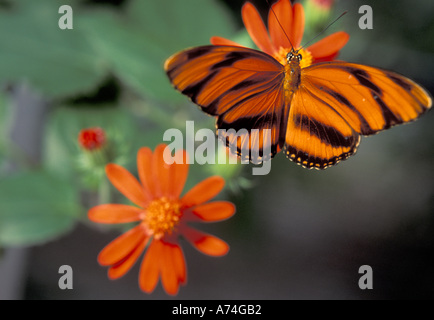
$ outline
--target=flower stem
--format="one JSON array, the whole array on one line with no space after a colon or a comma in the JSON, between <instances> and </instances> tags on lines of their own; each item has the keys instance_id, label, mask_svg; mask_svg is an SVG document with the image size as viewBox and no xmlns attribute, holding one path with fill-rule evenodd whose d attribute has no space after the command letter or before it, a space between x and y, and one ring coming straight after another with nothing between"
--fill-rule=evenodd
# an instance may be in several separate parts
<instances>
[{"instance_id":1,"label":"flower stem","mask_svg":"<svg viewBox=\"0 0 434 320\"><path fill-rule=\"evenodd\" d=\"M99 186L98 193L98 200L100 204L110 203L111 201L111 190L109 182L105 177L101 182Z\"/></svg>"}]
</instances>

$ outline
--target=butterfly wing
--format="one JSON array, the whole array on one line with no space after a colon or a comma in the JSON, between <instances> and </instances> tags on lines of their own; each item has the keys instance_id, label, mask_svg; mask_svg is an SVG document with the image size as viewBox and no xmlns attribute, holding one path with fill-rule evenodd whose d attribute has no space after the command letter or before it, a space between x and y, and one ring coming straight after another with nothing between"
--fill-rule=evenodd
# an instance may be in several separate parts
<instances>
[{"instance_id":1,"label":"butterfly wing","mask_svg":"<svg viewBox=\"0 0 434 320\"><path fill-rule=\"evenodd\" d=\"M367 66L337 61L316 64L302 69L300 85L292 100L285 142L285 150L287 157L306 167L323 169L349 157L355 153L360 141L360 135L370 135L398 124L406 123L417 118L431 107L432 99L427 91L415 82L396 73Z\"/></svg>"},{"instance_id":2,"label":"butterfly wing","mask_svg":"<svg viewBox=\"0 0 434 320\"><path fill-rule=\"evenodd\" d=\"M360 135L351 127L343 116L337 112L335 108L319 93L305 85L301 85L294 95L291 105L285 143L285 153L288 158L308 168L313 168L324 169L337 163L355 153L360 141Z\"/></svg>"},{"instance_id":3,"label":"butterfly wing","mask_svg":"<svg viewBox=\"0 0 434 320\"><path fill-rule=\"evenodd\" d=\"M166 60L165 69L174 87L192 99L204 112L217 117L217 126L219 130L219 135L234 152L243 157L247 157L253 162L258 162L273 157L283 146L287 120L283 88L284 70L283 66L270 56L262 52L247 48L231 46L202 46L179 52Z\"/></svg>"}]
</instances>

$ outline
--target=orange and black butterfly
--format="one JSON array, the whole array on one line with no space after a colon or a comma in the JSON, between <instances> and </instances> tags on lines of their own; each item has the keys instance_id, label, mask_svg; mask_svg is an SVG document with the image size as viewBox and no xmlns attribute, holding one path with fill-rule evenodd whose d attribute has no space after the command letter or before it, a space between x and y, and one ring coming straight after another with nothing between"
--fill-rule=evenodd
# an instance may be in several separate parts
<instances>
[{"instance_id":1,"label":"orange and black butterfly","mask_svg":"<svg viewBox=\"0 0 434 320\"><path fill-rule=\"evenodd\" d=\"M303 59L313 59L305 49L298 49L301 38L293 29L305 22L301 4L292 6L288 0L279 0L278 4L273 5L275 20L269 15L269 29L271 38L264 39L262 21L253 21L260 15L253 11L251 3L247 3L243 8L244 22L252 36L252 29L257 29L253 39L264 52L240 46L232 42L216 39L213 45L195 47L178 53L166 60L165 69L175 88L185 94L205 112L217 118L217 129L247 129L247 133L241 136L230 133L223 136L228 146L235 145L238 154L248 154L254 146L258 146L259 159L249 159L254 162L271 158L282 149L288 158L305 167L323 169L336 164L355 153L360 142L361 135L370 135L393 126L415 120L432 106L432 98L424 88L408 78L396 73L364 65L339 61L329 61L338 53L312 46L312 52L316 53L320 62L301 67ZM284 59L279 59L277 52L281 53L286 44L289 49L284 52ZM333 38L335 42L345 37L343 33ZM276 20L285 36L279 35ZM280 42L280 47L276 46L273 54L273 46ZM286 10L291 10L290 19ZM271 150L266 155L263 150Z\"/></svg>"}]
</instances>

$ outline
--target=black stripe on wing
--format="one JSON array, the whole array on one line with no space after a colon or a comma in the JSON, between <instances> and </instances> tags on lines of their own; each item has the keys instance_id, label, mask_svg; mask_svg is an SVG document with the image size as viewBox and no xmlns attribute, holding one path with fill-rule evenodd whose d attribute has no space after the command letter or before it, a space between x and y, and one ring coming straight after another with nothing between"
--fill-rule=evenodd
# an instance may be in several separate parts
<instances>
[{"instance_id":1,"label":"black stripe on wing","mask_svg":"<svg viewBox=\"0 0 434 320\"><path fill-rule=\"evenodd\" d=\"M348 159L352 155L356 153L358 146L360 142L360 136L357 136L357 141L351 150L347 152L343 153L338 156L334 156L330 158L317 157L313 156L294 147L290 145L285 145L284 152L287 158L308 169L326 169L337 164L341 161Z\"/></svg>"}]
</instances>

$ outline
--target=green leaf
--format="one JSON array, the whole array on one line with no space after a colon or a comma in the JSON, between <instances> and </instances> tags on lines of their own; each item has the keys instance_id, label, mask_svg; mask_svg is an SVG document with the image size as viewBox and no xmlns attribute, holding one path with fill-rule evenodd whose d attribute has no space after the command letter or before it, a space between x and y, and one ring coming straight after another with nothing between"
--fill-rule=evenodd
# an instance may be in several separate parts
<instances>
[{"instance_id":1,"label":"green leaf","mask_svg":"<svg viewBox=\"0 0 434 320\"><path fill-rule=\"evenodd\" d=\"M6 132L7 117L8 111L5 95L1 92L0 93L0 134L5 134Z\"/></svg>"},{"instance_id":2,"label":"green leaf","mask_svg":"<svg viewBox=\"0 0 434 320\"><path fill-rule=\"evenodd\" d=\"M214 35L225 36L233 34L233 24L228 13L217 1L191 0L140 1L131 0L123 15L115 15L112 11L102 10L80 17L80 22L87 31L86 33L99 54L109 61L116 74L120 79L134 90L144 95L166 101L175 101L182 97L172 87L163 69L164 61L171 55L180 50L193 46L209 44L209 38Z\"/></svg>"},{"instance_id":3,"label":"green leaf","mask_svg":"<svg viewBox=\"0 0 434 320\"><path fill-rule=\"evenodd\" d=\"M42 243L55 238L72 229L79 216L80 211L78 203L78 196L76 191L72 185L68 182L53 176L45 172L27 172L9 176L0 180L0 245L8 246L23 245L30 245Z\"/></svg>"},{"instance_id":4,"label":"green leaf","mask_svg":"<svg viewBox=\"0 0 434 320\"><path fill-rule=\"evenodd\" d=\"M75 17L79 14L78 6L75 1L67 0L56 0L21 1L14 0L11 5L0 10L0 41L1 45L0 56L0 83L8 82L25 81L40 90L46 95L56 98L86 92L95 87L107 73L106 65L93 49L80 25L76 23ZM73 9L73 30L60 30L58 23L63 14L58 13L60 5L70 4Z\"/></svg>"}]
</instances>

